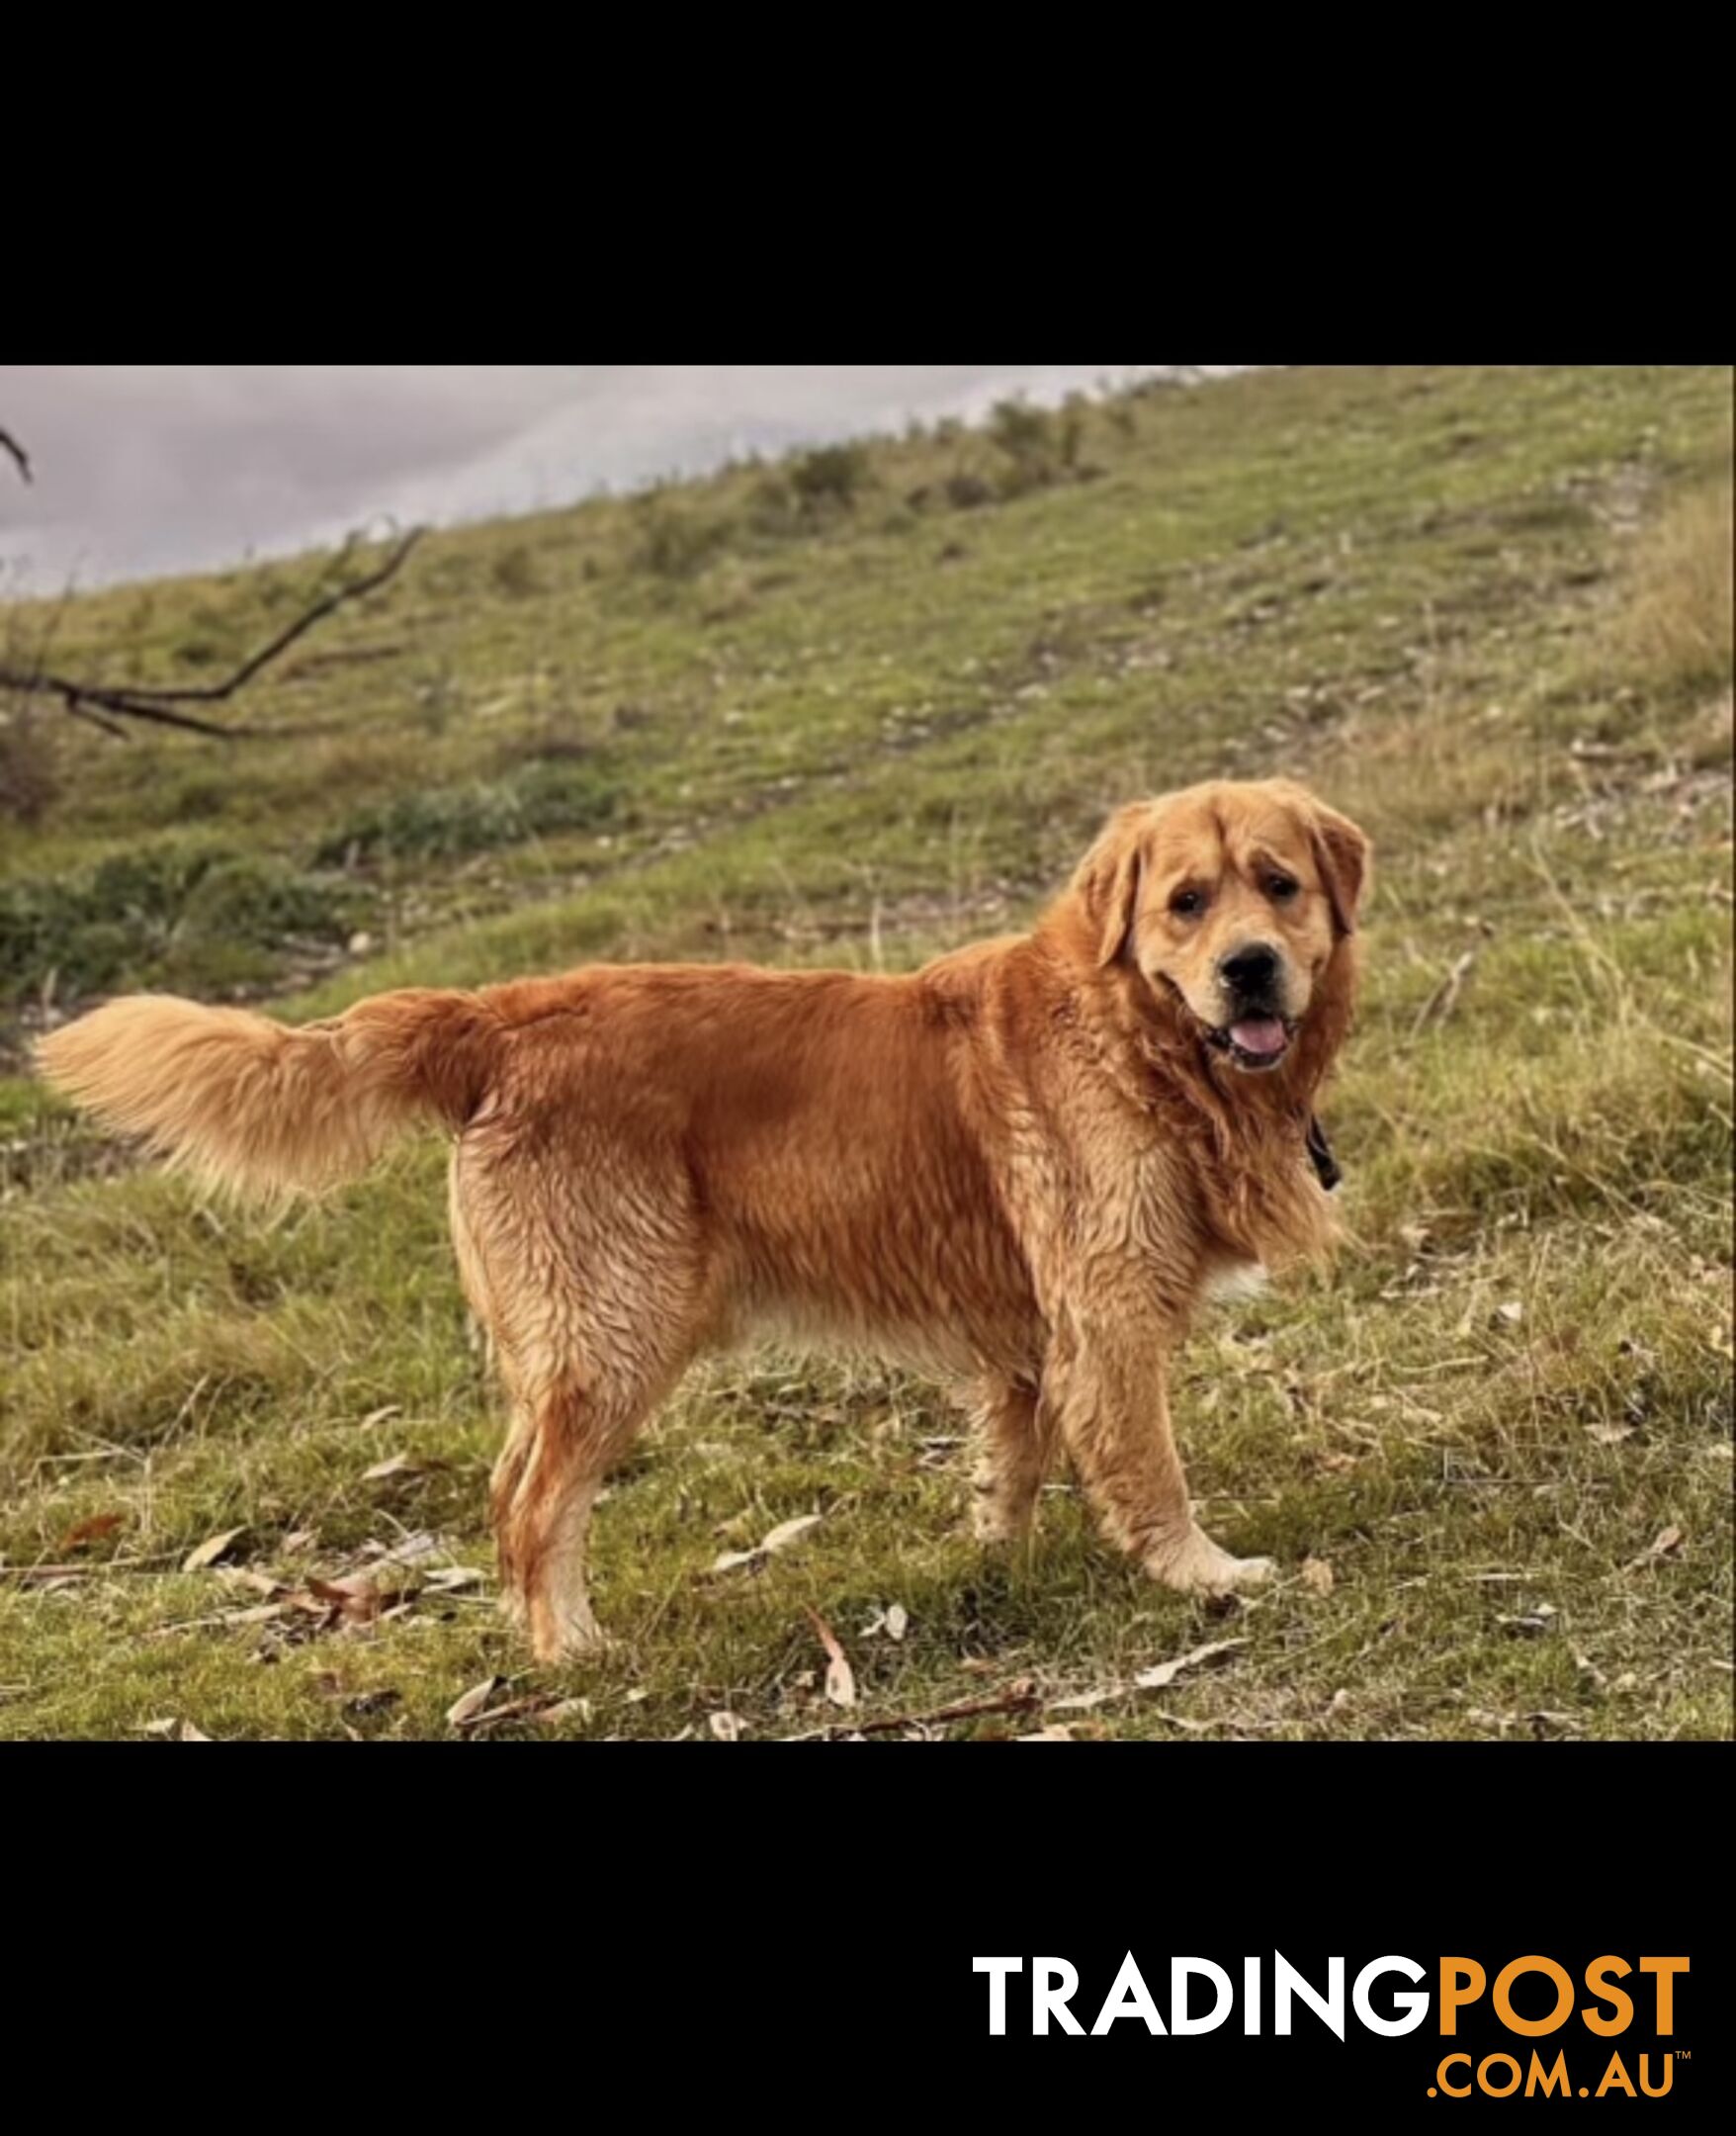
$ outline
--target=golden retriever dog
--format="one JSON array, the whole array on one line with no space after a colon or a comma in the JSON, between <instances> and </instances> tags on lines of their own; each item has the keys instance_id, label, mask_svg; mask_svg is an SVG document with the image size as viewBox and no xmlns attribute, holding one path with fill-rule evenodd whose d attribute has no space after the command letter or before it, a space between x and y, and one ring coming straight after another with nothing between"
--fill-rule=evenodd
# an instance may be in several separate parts
<instances>
[{"instance_id":1,"label":"golden retriever dog","mask_svg":"<svg viewBox=\"0 0 1736 2136\"><path fill-rule=\"evenodd\" d=\"M905 977L725 966L602 966L470 991L399 990L297 1029L245 1012L147 996L115 1001L43 1040L37 1056L45 1079L108 1122L221 1187L271 1196L355 1176L401 1126L429 1119L451 1134L450 1216L464 1290L491 1337L513 1412L490 1491L504 1595L544 1661L584 1652L599 1640L584 1573L590 1508L609 1468L696 1355L765 1332L916 1359L972 1389L981 1433L975 1527L988 1542L1023 1536L1054 1455L1069 1456L1110 1539L1170 1587L1215 1593L1257 1584L1270 1563L1229 1556L1195 1523L1166 1398L1171 1359L1202 1297L1240 1270L1279 1266L1330 1244L1332 1166L1314 1102L1349 1023L1369 846L1358 829L1291 782L1210 783L1120 809L1033 932L953 952Z\"/></svg>"}]
</instances>

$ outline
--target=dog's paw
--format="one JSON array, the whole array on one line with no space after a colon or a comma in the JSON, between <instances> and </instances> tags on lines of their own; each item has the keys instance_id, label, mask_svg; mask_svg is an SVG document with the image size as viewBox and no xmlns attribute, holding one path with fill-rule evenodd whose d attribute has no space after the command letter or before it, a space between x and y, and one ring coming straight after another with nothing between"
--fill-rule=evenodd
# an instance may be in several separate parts
<instances>
[{"instance_id":1,"label":"dog's paw","mask_svg":"<svg viewBox=\"0 0 1736 2136\"><path fill-rule=\"evenodd\" d=\"M980 1498L972 1505L970 1520L971 1531L977 1543L986 1547L1011 1546L1023 1542L1030 1533L1031 1517L1028 1510L1022 1513L993 1498Z\"/></svg>"},{"instance_id":2,"label":"dog's paw","mask_svg":"<svg viewBox=\"0 0 1736 2136\"><path fill-rule=\"evenodd\" d=\"M1239 1558L1225 1552L1196 1526L1177 1543L1157 1548L1147 1555L1143 1564L1151 1577L1181 1592L1218 1595L1253 1589L1268 1581L1276 1570L1272 1559L1265 1558Z\"/></svg>"},{"instance_id":3,"label":"dog's paw","mask_svg":"<svg viewBox=\"0 0 1736 2136\"><path fill-rule=\"evenodd\" d=\"M538 1663L551 1667L600 1660L620 1649L621 1643L590 1619L570 1619L533 1609L529 1619L530 1646Z\"/></svg>"}]
</instances>

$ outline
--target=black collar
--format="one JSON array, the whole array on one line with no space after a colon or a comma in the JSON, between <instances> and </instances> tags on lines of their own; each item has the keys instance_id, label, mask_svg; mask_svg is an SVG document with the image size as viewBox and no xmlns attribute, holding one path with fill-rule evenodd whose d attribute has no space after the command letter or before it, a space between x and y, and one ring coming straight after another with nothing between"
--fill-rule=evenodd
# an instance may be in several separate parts
<instances>
[{"instance_id":1,"label":"black collar","mask_svg":"<svg viewBox=\"0 0 1736 2136\"><path fill-rule=\"evenodd\" d=\"M1329 1193L1337 1189L1343 1177L1341 1169L1334 1155L1324 1129L1317 1116L1310 1114L1306 1134L1307 1152L1322 1188Z\"/></svg>"}]
</instances>

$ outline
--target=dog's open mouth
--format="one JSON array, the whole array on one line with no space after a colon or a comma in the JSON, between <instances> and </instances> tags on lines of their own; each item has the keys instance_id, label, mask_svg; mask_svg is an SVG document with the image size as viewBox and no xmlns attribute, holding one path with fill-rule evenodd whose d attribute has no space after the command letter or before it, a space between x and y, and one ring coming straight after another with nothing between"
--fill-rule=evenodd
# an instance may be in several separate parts
<instances>
[{"instance_id":1,"label":"dog's open mouth","mask_svg":"<svg viewBox=\"0 0 1736 2136\"><path fill-rule=\"evenodd\" d=\"M1280 1064L1289 1051L1296 1029L1294 1022L1273 1016L1245 1017L1226 1026L1207 1029L1208 1041L1241 1069L1252 1072L1267 1071Z\"/></svg>"}]
</instances>

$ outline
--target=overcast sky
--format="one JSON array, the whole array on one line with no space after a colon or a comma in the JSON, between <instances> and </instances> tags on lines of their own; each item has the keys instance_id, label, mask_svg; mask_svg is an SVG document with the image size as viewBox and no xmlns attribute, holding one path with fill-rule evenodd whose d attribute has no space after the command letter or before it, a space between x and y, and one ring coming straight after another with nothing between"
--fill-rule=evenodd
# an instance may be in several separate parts
<instances>
[{"instance_id":1,"label":"overcast sky","mask_svg":"<svg viewBox=\"0 0 1736 2136\"><path fill-rule=\"evenodd\" d=\"M978 413L1010 391L1046 397L1157 366L0 366L0 425L14 434L35 462L36 485L26 490L0 460L0 589L41 589L204 566L336 538L371 518L437 522L562 503L604 485L627 486L663 473L699 471L745 447L771 448L898 423L911 414Z\"/></svg>"}]
</instances>

